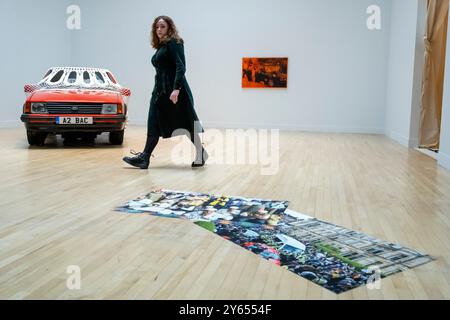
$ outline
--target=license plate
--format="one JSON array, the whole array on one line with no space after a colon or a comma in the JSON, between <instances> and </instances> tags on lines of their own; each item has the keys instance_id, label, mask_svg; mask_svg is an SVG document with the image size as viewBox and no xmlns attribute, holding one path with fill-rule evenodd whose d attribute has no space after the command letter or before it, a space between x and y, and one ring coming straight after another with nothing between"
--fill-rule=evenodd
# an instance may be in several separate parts
<instances>
[{"instance_id":1,"label":"license plate","mask_svg":"<svg viewBox=\"0 0 450 320\"><path fill-rule=\"evenodd\" d=\"M56 124L65 125L76 125L93 124L93 118L91 117L56 117Z\"/></svg>"}]
</instances>

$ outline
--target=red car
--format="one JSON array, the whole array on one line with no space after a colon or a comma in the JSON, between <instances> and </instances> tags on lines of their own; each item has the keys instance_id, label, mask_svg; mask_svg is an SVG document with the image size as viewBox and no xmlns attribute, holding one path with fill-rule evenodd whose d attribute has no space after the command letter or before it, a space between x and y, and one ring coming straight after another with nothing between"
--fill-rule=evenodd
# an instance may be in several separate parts
<instances>
[{"instance_id":1,"label":"red car","mask_svg":"<svg viewBox=\"0 0 450 320\"><path fill-rule=\"evenodd\" d=\"M27 96L21 117L21 121L25 124L29 145L43 145L48 134L61 134L65 139L82 137L94 140L97 135L109 131L109 142L114 145L122 145L127 121L127 105L128 99L131 94L130 90L121 86L109 70L96 68L64 67L55 67L48 70L41 81L32 85L25 85L24 90Z\"/></svg>"}]
</instances>

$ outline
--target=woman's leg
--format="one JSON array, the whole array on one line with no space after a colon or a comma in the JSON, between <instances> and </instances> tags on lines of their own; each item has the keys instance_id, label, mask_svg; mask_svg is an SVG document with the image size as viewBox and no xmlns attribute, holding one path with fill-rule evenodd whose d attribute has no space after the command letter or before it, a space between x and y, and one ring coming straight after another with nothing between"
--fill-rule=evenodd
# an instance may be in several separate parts
<instances>
[{"instance_id":1,"label":"woman's leg","mask_svg":"<svg viewBox=\"0 0 450 320\"><path fill-rule=\"evenodd\" d=\"M208 157L207 151L203 148L202 144L201 139L198 133L196 133L190 135L191 141L193 144L196 150L196 157L193 163L192 164L193 167L199 166L203 166L206 161Z\"/></svg>"},{"instance_id":2,"label":"woman's leg","mask_svg":"<svg viewBox=\"0 0 450 320\"><path fill-rule=\"evenodd\" d=\"M159 140L159 136L149 135L147 135L147 138L145 147L143 152L135 153L131 152L136 156L130 157L128 156L123 158L123 161L133 166L143 169L147 169L149 165L151 155Z\"/></svg>"},{"instance_id":3,"label":"woman's leg","mask_svg":"<svg viewBox=\"0 0 450 320\"><path fill-rule=\"evenodd\" d=\"M149 165L151 155L157 144L159 140L160 132L158 121L157 122L158 117L156 111L156 107L157 95L152 94L148 115L147 126L147 134L146 143L143 152L139 152L137 153L132 151L131 153L135 155L134 157L124 157L123 160L129 164L133 166L138 167L142 169L147 169Z\"/></svg>"},{"instance_id":4,"label":"woman's leg","mask_svg":"<svg viewBox=\"0 0 450 320\"><path fill-rule=\"evenodd\" d=\"M195 147L197 156L200 155L200 154L202 147L201 139L198 133L196 133L191 135L190 134L190 139L194 146Z\"/></svg>"},{"instance_id":5,"label":"woman's leg","mask_svg":"<svg viewBox=\"0 0 450 320\"><path fill-rule=\"evenodd\" d=\"M142 154L148 158L150 157L157 144L159 140L159 136L153 136L148 134L147 137L146 143L143 151Z\"/></svg>"}]
</instances>

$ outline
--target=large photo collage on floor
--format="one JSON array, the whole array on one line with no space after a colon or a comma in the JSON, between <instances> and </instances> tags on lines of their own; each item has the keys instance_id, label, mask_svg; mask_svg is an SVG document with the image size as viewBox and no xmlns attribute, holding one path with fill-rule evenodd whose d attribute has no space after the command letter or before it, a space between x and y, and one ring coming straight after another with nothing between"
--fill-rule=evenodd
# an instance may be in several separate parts
<instances>
[{"instance_id":1,"label":"large photo collage on floor","mask_svg":"<svg viewBox=\"0 0 450 320\"><path fill-rule=\"evenodd\" d=\"M288 209L288 202L231 196L224 196L162 189L153 191L144 196L126 203L115 210L128 213L146 213L158 216L187 219L204 228L246 249L319 285L336 293L340 293L370 283L374 283L378 279L431 261L432 257L399 245L381 240L338 226L311 217Z\"/></svg>"}]
</instances>

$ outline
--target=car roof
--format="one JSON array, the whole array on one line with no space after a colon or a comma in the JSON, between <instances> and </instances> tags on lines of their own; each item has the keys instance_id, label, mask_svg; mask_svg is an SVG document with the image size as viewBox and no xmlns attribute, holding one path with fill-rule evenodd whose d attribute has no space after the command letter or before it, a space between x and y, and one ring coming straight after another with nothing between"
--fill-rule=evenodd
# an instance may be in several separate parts
<instances>
[{"instance_id":1,"label":"car roof","mask_svg":"<svg viewBox=\"0 0 450 320\"><path fill-rule=\"evenodd\" d=\"M52 67L47 70L42 79L38 82L38 86L42 88L49 88L53 89L58 88L76 88L97 89L112 90L116 91L121 89L122 87L117 81L115 77L110 70L102 68L82 67L73 67L66 66L62 67Z\"/></svg>"},{"instance_id":2,"label":"car roof","mask_svg":"<svg viewBox=\"0 0 450 320\"><path fill-rule=\"evenodd\" d=\"M82 67L66 66L62 66L56 67L58 66L52 66L54 67L50 67L48 70L54 69L55 70L65 70L70 71L74 70L79 71L109 71L109 70L104 68L88 67Z\"/></svg>"}]
</instances>

